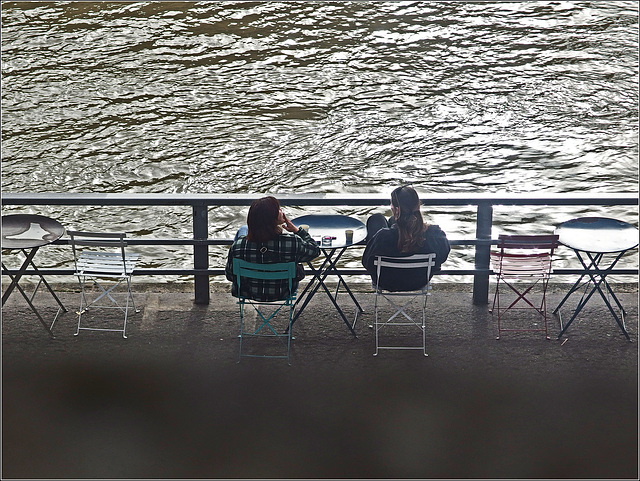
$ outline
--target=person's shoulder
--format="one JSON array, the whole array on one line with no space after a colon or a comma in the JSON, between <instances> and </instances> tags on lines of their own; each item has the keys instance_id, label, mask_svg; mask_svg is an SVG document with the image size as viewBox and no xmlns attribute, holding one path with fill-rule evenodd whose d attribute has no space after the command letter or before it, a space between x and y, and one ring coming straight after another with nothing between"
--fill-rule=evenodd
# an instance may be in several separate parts
<instances>
[{"instance_id":1,"label":"person's shoulder","mask_svg":"<svg viewBox=\"0 0 640 481\"><path fill-rule=\"evenodd\" d=\"M239 256L243 252L247 250L249 242L244 236L235 240L232 244L229 251L231 255L235 256Z\"/></svg>"},{"instance_id":2,"label":"person's shoulder","mask_svg":"<svg viewBox=\"0 0 640 481\"><path fill-rule=\"evenodd\" d=\"M300 239L300 237L295 235L294 233L284 231L275 238L274 237L273 242L277 241L275 240L289 242L294 242L298 239Z\"/></svg>"},{"instance_id":3,"label":"person's shoulder","mask_svg":"<svg viewBox=\"0 0 640 481\"><path fill-rule=\"evenodd\" d=\"M241 236L235 240L234 241L231 245L231 246L232 249L236 249L240 247L245 244L246 244L247 241L245 236Z\"/></svg>"},{"instance_id":4,"label":"person's shoulder","mask_svg":"<svg viewBox=\"0 0 640 481\"><path fill-rule=\"evenodd\" d=\"M444 234L444 232L439 225L435 224L429 224L426 230L425 231L425 235L430 235L428 236L435 235L439 235Z\"/></svg>"},{"instance_id":5,"label":"person's shoulder","mask_svg":"<svg viewBox=\"0 0 640 481\"><path fill-rule=\"evenodd\" d=\"M268 245L275 247L277 245L281 246L281 248L289 248L287 246L291 246L305 241L301 237L289 232L284 231L275 238L268 242Z\"/></svg>"},{"instance_id":6,"label":"person's shoulder","mask_svg":"<svg viewBox=\"0 0 640 481\"><path fill-rule=\"evenodd\" d=\"M398 237L398 232L396 228L383 228L378 231L374 236L370 242L375 248L377 250L387 250L389 246L396 246Z\"/></svg>"},{"instance_id":7,"label":"person's shoulder","mask_svg":"<svg viewBox=\"0 0 640 481\"><path fill-rule=\"evenodd\" d=\"M379 235L384 237L393 236L397 236L398 234L398 230L396 225L393 225L393 226L385 228L380 229L376 235Z\"/></svg>"}]
</instances>

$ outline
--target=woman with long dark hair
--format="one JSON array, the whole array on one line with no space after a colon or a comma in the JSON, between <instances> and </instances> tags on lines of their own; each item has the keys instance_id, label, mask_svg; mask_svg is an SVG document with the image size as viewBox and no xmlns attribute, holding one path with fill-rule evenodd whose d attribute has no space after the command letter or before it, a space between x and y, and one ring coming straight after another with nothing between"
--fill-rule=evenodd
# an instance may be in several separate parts
<instances>
[{"instance_id":1,"label":"woman with long dark hair","mask_svg":"<svg viewBox=\"0 0 640 481\"><path fill-rule=\"evenodd\" d=\"M367 220L367 245L363 254L362 263L371 276L373 283L377 283L376 269L374 262L376 256L381 255L394 257L407 256L418 253L436 253L435 266L431 271L439 270L441 265L447 258L450 251L450 246L445 234L438 225L425 225L420 209L420 198L413 187L405 185L394 189L391 195L391 209L393 216L388 220L381 214L374 214ZM424 286L425 280L415 273L409 274L405 273L394 278L387 277L384 288L391 290L411 290L418 289Z\"/></svg>"},{"instance_id":2,"label":"woman with long dark hair","mask_svg":"<svg viewBox=\"0 0 640 481\"><path fill-rule=\"evenodd\" d=\"M320 248L306 230L296 227L284 214L277 199L271 195L253 201L249 209L247 220L247 226L240 229L229 251L225 272L226 278L233 283L232 288L232 295L238 298L237 285L233 271L233 258L238 258L255 263L271 263L294 262L298 263L312 260L320 254ZM287 280L266 280L252 279L242 283L243 296L260 301L271 301L283 299L289 295ZM297 288L301 275L294 281L293 290Z\"/></svg>"}]
</instances>

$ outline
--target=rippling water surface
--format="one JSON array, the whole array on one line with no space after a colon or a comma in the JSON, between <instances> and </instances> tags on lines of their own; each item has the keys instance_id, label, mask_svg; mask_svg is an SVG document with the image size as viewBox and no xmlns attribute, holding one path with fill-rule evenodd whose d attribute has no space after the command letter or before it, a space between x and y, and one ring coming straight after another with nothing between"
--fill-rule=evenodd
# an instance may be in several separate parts
<instances>
[{"instance_id":1,"label":"rippling water surface","mask_svg":"<svg viewBox=\"0 0 640 481\"><path fill-rule=\"evenodd\" d=\"M411 182L420 193L511 192L638 192L638 8L636 2L72 2L18 3L2 2L2 188L4 192L287 193L291 192L342 193L388 192L400 183ZM169 208L44 207L3 207L3 213L29 211L53 215L68 227L124 229L136 236L191 237L191 211ZM512 209L495 209L496 232L542 230L577 215L608 215L637 223L637 209L591 207L527 208L514 217ZM429 221L440 224L452 240L474 233L474 209L440 208L424 212ZM210 211L211 237L230 237L246 214L246 209L222 207ZM190 248L148 248L148 266L178 266L190 258ZM461 248L449 261L453 267L470 263L469 252ZM374 209L339 209L364 221ZM212 265L219 265L226 252L213 247ZM290 217L307 212L302 209L291 209Z\"/></svg>"}]
</instances>

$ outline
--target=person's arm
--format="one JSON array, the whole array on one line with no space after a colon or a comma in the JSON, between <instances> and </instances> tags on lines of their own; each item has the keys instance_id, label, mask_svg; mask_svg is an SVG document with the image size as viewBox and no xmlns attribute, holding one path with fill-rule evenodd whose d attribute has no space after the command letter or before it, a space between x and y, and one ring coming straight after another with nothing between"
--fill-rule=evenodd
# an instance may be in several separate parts
<instances>
[{"instance_id":1,"label":"person's arm","mask_svg":"<svg viewBox=\"0 0 640 481\"><path fill-rule=\"evenodd\" d=\"M308 232L304 229L297 229L296 236L296 262L303 262L312 260L320 255L320 247L312 238Z\"/></svg>"},{"instance_id":2,"label":"person's arm","mask_svg":"<svg viewBox=\"0 0 640 481\"><path fill-rule=\"evenodd\" d=\"M233 254L234 248L233 244L229 249L225 272L226 279L229 281L234 282L233 271Z\"/></svg>"},{"instance_id":3,"label":"person's arm","mask_svg":"<svg viewBox=\"0 0 640 481\"><path fill-rule=\"evenodd\" d=\"M362 258L362 265L371 273L375 272L374 260L377 255L381 255L388 254L389 237L390 238L392 234L391 229L380 229L367 244Z\"/></svg>"},{"instance_id":4,"label":"person's arm","mask_svg":"<svg viewBox=\"0 0 640 481\"><path fill-rule=\"evenodd\" d=\"M450 252L450 245L445 234L438 225L432 225L428 227L427 236L427 242L430 250L436 253L436 263L438 269L446 260Z\"/></svg>"}]
</instances>

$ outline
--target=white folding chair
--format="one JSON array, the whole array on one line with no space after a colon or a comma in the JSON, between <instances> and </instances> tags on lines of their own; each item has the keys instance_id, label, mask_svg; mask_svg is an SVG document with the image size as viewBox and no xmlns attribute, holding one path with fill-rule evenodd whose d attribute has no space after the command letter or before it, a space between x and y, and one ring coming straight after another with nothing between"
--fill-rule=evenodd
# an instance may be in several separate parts
<instances>
[{"instance_id":1,"label":"white folding chair","mask_svg":"<svg viewBox=\"0 0 640 481\"><path fill-rule=\"evenodd\" d=\"M296 298L296 292L293 288L293 282L296 275L296 263L292 262L264 264L258 263L253 263L237 258L233 258L233 270L238 291L238 303L240 311L240 331L239 338L240 342L238 363L244 357L283 358L290 364L290 349L292 334L292 324ZM255 280L276 282L280 281L288 285L289 295L283 299L268 302L255 300L241 294L246 290L241 286L246 282L250 287ZM243 353L243 341L245 337L262 338L272 338L282 342L286 348L286 354L254 354ZM258 316L257 325L250 325L245 319L245 305L251 305L254 309ZM286 320L280 327L275 324L276 316L283 308L287 311ZM278 329L282 329L282 333L278 333Z\"/></svg>"},{"instance_id":2,"label":"white folding chair","mask_svg":"<svg viewBox=\"0 0 640 481\"><path fill-rule=\"evenodd\" d=\"M436 253L416 254L410 256L400 257L376 256L374 263L376 267L377 279L375 290L375 332L376 348L373 356L377 356L380 349L422 349L424 356L428 356L426 349L426 303L431 290L431 271L435 264ZM419 289L411 291L395 291L390 285L388 290L379 286L385 285L385 275L389 275L390 271L397 270L415 269L424 271L424 285ZM380 345L380 331L391 326L415 326L421 330L422 338L422 345ZM384 298L394 309L393 314L386 320L382 320L380 298ZM418 298L421 302L421 320L415 320L407 311ZM397 319L401 314L402 318Z\"/></svg>"},{"instance_id":3,"label":"white folding chair","mask_svg":"<svg viewBox=\"0 0 640 481\"><path fill-rule=\"evenodd\" d=\"M130 306L137 312L131 289L131 278L139 257L137 254L126 253L126 233L102 233L75 231L68 231L73 252L75 265L75 274L78 278L81 290L80 310L78 312L78 325L75 335L78 335L80 330L111 331L122 332L123 338L127 338L126 329ZM90 308L119 309L124 313L124 323L121 329L98 327L92 321L93 327L82 326L83 316ZM90 301L87 285L88 280L92 281L92 285L98 288L98 295ZM122 282L126 283L125 299L118 302L117 297L121 297L122 293L116 294L116 289ZM100 300L111 301L105 304L100 304Z\"/></svg>"}]
</instances>

